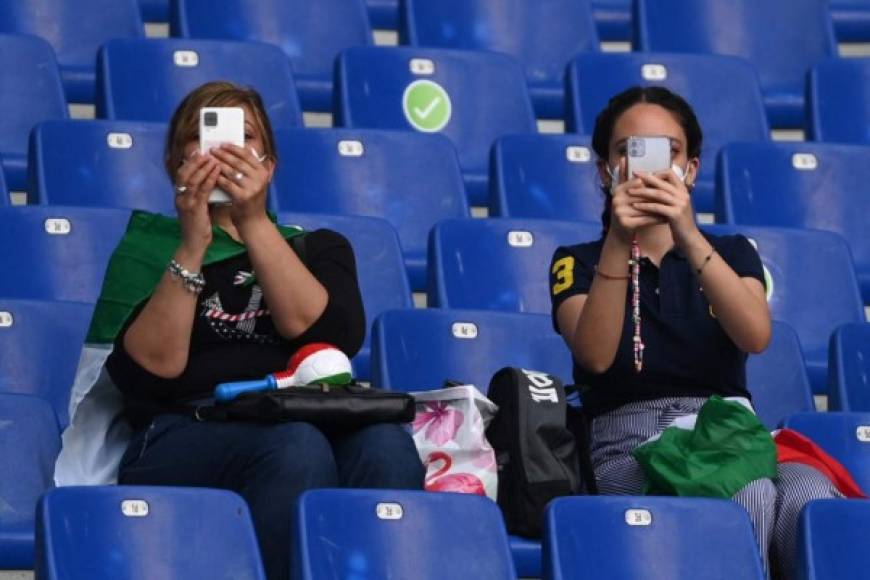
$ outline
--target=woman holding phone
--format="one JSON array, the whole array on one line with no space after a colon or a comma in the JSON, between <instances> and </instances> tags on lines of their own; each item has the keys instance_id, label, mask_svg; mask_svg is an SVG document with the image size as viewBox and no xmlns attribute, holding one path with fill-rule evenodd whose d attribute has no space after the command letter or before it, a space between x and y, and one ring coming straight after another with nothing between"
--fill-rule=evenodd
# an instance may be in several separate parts
<instances>
[{"instance_id":1,"label":"woman holding phone","mask_svg":"<svg viewBox=\"0 0 870 580\"><path fill-rule=\"evenodd\" d=\"M177 219L136 212L130 225L171 244L168 259L158 263L157 280L144 298L124 315L105 367L112 381L123 394L125 414L134 432L119 466L118 480L121 484L199 486L230 489L242 495L250 506L268 578L288 579L296 498L307 489L321 487L422 488L424 472L410 435L398 424L378 424L352 431L326 433L304 422L266 423L198 420L176 411L178 406L211 396L216 383L259 378L287 368L288 359L302 347L314 343L330 343L352 358L364 339L365 321L352 248L344 237L326 229L305 234L304 258L291 242L294 233L276 225L266 211L267 191L278 161L269 120L259 95L254 90L223 82L212 82L195 89L180 104L169 125L165 164L174 183ZM200 152L200 110L209 107L239 107L244 113L244 146L226 144ZM216 187L229 196L229 203L208 203ZM142 248L143 257L155 248Z\"/></svg>"},{"instance_id":2,"label":"woman holding phone","mask_svg":"<svg viewBox=\"0 0 870 580\"><path fill-rule=\"evenodd\" d=\"M698 173L702 133L694 112L684 99L662 87L633 87L613 97L597 118L592 140L606 199L601 240L557 249L550 267L553 323L573 354L575 383L585 389L583 397L584 410L591 419L591 457L600 493L641 495L647 477L632 452L682 416L695 414L712 395L750 400L745 374L746 353L759 353L768 346L771 330L762 265L755 249L744 236L714 236L698 230L690 194ZM766 568L769 548L773 573L788 578L793 570L797 520L801 507L811 499L843 496L819 471L803 464L779 464L776 477L751 480L731 498L749 511ZM666 137L670 145L670 160L656 171L629 171L627 146L637 138Z\"/></svg>"}]
</instances>

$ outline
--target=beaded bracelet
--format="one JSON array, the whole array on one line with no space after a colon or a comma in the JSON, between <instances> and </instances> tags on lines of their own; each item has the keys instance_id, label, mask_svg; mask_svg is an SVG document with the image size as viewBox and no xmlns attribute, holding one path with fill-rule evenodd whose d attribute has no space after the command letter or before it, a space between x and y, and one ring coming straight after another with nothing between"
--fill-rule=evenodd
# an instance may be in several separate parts
<instances>
[{"instance_id":1,"label":"beaded bracelet","mask_svg":"<svg viewBox=\"0 0 870 580\"><path fill-rule=\"evenodd\" d=\"M175 278L181 281L186 290L195 294L199 294L205 286L205 279L201 273L192 273L179 264L176 260L172 259L169 263L167 267L168 272Z\"/></svg>"}]
</instances>

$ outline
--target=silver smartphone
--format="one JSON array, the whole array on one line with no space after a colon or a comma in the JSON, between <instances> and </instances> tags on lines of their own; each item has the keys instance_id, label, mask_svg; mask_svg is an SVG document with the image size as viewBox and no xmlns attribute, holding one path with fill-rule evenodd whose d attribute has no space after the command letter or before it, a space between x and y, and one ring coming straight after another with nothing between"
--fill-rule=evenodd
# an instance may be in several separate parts
<instances>
[{"instance_id":1,"label":"silver smartphone","mask_svg":"<svg viewBox=\"0 0 870 580\"><path fill-rule=\"evenodd\" d=\"M652 136L648 137L632 136L627 139L627 163L628 179L633 178L636 171L648 172L653 173L669 169L672 163L670 139L664 136Z\"/></svg>"},{"instance_id":2,"label":"silver smartphone","mask_svg":"<svg viewBox=\"0 0 870 580\"><path fill-rule=\"evenodd\" d=\"M225 143L231 143L240 147L244 147L244 110L239 107L205 107L200 109L199 134L200 152L204 153ZM232 202L231 198L225 191L216 187L211 192L208 200L209 204L227 204Z\"/></svg>"}]
</instances>

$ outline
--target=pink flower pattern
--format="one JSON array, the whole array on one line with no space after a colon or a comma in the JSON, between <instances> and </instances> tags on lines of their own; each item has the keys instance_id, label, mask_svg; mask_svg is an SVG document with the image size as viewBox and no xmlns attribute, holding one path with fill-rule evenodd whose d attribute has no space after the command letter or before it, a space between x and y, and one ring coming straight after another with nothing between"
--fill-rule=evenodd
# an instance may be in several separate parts
<instances>
[{"instance_id":1,"label":"pink flower pattern","mask_svg":"<svg viewBox=\"0 0 870 580\"><path fill-rule=\"evenodd\" d=\"M454 439L464 420L464 415L461 411L448 407L449 403L444 401L432 401L426 402L423 410L417 412L413 424L413 430L415 434L425 427L425 438L439 447Z\"/></svg>"}]
</instances>

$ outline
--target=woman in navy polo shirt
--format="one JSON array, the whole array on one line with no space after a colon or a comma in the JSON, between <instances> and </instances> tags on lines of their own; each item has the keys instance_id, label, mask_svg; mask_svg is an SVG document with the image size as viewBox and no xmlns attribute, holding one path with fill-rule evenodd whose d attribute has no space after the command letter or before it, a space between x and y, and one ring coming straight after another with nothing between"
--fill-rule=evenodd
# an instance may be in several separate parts
<instances>
[{"instance_id":1,"label":"woman in navy polo shirt","mask_svg":"<svg viewBox=\"0 0 870 580\"><path fill-rule=\"evenodd\" d=\"M575 383L589 388L584 394L584 408L592 417L591 451L598 487L602 494L642 494L644 474L631 452L678 417L696 413L710 395L750 398L745 381L746 353L759 353L767 347L771 332L762 265L754 248L744 236L713 236L699 231L689 195L698 172L702 133L694 112L683 98L661 87L634 87L614 97L597 118L592 141L606 198L602 239L556 250L550 270L554 323L573 353ZM749 511L766 566L770 547L774 572L790 578L794 563L797 518L803 505L811 499L842 496L820 472L804 464L780 464L776 480L756 479L732 497ZM626 175L626 143L629 136L669 136L673 162L672 169L654 174Z\"/></svg>"}]
</instances>

